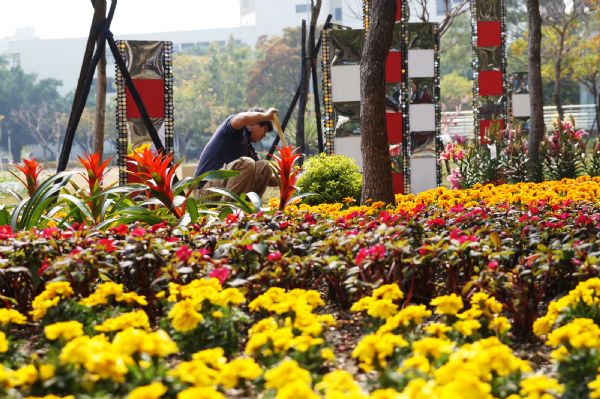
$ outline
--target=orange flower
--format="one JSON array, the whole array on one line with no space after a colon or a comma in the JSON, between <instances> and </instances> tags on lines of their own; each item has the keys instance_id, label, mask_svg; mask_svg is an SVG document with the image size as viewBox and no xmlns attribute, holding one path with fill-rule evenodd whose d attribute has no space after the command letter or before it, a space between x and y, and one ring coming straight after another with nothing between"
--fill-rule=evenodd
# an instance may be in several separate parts
<instances>
[{"instance_id":1,"label":"orange flower","mask_svg":"<svg viewBox=\"0 0 600 399\"><path fill-rule=\"evenodd\" d=\"M296 185L298 178L299 168L295 167L295 163L302 155L296 152L298 149L294 149L290 146L285 146L282 148L278 147L279 156L273 154L273 157L277 162L274 168L280 179L280 196L279 209L284 210L287 203L293 193L296 189Z\"/></svg>"},{"instance_id":2,"label":"orange flower","mask_svg":"<svg viewBox=\"0 0 600 399\"><path fill-rule=\"evenodd\" d=\"M180 219L185 213L185 203L178 207L174 207L173 203L174 199L172 188L175 173L179 163L172 166L173 154L163 154L154 152L148 149L144 149L143 151L134 153L128 157L128 161L133 167L132 175L138 178L140 182L148 187L151 195L157 198Z\"/></svg>"},{"instance_id":3,"label":"orange flower","mask_svg":"<svg viewBox=\"0 0 600 399\"><path fill-rule=\"evenodd\" d=\"M24 174L25 180L22 179L18 176L13 173L13 174L27 189L30 196L38 189L39 185L38 177L43 169L43 166L34 158L30 159L32 160L24 159L22 164L17 164L16 167L18 169Z\"/></svg>"}]
</instances>

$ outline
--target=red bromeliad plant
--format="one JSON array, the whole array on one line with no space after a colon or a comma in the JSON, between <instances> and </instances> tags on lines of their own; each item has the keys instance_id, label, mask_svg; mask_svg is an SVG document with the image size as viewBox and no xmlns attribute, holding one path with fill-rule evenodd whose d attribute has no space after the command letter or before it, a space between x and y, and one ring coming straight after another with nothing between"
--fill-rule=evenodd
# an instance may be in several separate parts
<instances>
[{"instance_id":1,"label":"red bromeliad plant","mask_svg":"<svg viewBox=\"0 0 600 399\"><path fill-rule=\"evenodd\" d=\"M177 218L182 218L185 213L185 202L179 206L175 206L174 202L173 185L174 176L179 163L172 165L173 158L173 154L167 154L155 153L148 149L139 152L135 152L129 156L128 162L132 164L133 170L132 175L139 179L142 184L146 185L149 189L149 196L154 197L161 201Z\"/></svg>"},{"instance_id":2,"label":"red bromeliad plant","mask_svg":"<svg viewBox=\"0 0 600 399\"><path fill-rule=\"evenodd\" d=\"M101 213L103 200L103 196L95 196L102 191L102 186L105 170L112 158L102 161L100 154L96 153L92 154L85 154L85 152L83 157L78 156L79 162L83 165L86 170L86 175L84 175L89 187L89 197L92 198L88 203L95 223L99 223L101 218Z\"/></svg>"},{"instance_id":3,"label":"red bromeliad plant","mask_svg":"<svg viewBox=\"0 0 600 399\"><path fill-rule=\"evenodd\" d=\"M283 148L277 147L280 156L273 154L273 158L276 160L276 164L271 164L279 183L280 195L279 209L283 211L290 201L290 199L293 193L297 190L296 185L300 168L295 165L296 161L301 157L301 154L297 153L298 148L294 149L290 146L284 146Z\"/></svg>"},{"instance_id":4,"label":"red bromeliad plant","mask_svg":"<svg viewBox=\"0 0 600 399\"><path fill-rule=\"evenodd\" d=\"M24 174L25 180L24 180L15 174L11 172L26 188L30 197L38 189L39 185L38 177L43 169L43 166L34 158L30 160L24 158L22 164L17 164L16 167L18 169Z\"/></svg>"}]
</instances>

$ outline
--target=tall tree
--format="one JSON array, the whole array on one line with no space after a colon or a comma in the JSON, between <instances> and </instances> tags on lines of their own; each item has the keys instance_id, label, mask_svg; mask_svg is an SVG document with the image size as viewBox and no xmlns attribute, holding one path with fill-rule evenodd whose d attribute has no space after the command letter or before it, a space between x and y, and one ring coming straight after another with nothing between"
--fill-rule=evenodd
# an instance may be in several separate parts
<instances>
[{"instance_id":1,"label":"tall tree","mask_svg":"<svg viewBox=\"0 0 600 399\"><path fill-rule=\"evenodd\" d=\"M529 41L529 56L528 60L529 72L530 106L531 110L530 129L528 140L529 171L531 179L535 181L542 181L542 166L540 156L540 145L544 135L543 96L543 88L541 70L541 52L542 30L542 21L540 13L539 0L526 0L527 11L528 15Z\"/></svg>"},{"instance_id":2,"label":"tall tree","mask_svg":"<svg viewBox=\"0 0 600 399\"><path fill-rule=\"evenodd\" d=\"M248 72L248 81L247 102L251 105L273 106L284 112L289 105L295 93L300 78L300 30L296 28L285 29L282 36L260 37L256 45L256 60Z\"/></svg>"},{"instance_id":3,"label":"tall tree","mask_svg":"<svg viewBox=\"0 0 600 399\"><path fill-rule=\"evenodd\" d=\"M61 111L63 106L62 99L56 90L60 82L53 79L47 79L37 82L36 75L26 73L19 67L7 69L0 64L0 114L4 115L2 142L11 154L14 162L20 162L22 149L24 145L37 143L42 145L47 144L48 148L46 154L52 157L53 138L57 128L56 124L60 123L60 119L57 114Z\"/></svg>"},{"instance_id":4,"label":"tall tree","mask_svg":"<svg viewBox=\"0 0 600 399\"><path fill-rule=\"evenodd\" d=\"M570 73L570 66L575 57L574 50L580 40L578 33L578 26L585 13L585 8L582 0L545 0L542 4L540 10L544 23L543 28L544 46L544 53L552 63L551 68L552 73L548 70L542 72L546 74L553 76L554 85L553 94L554 101L560 120L564 119L564 113L562 105L561 89L564 75Z\"/></svg>"},{"instance_id":5,"label":"tall tree","mask_svg":"<svg viewBox=\"0 0 600 399\"><path fill-rule=\"evenodd\" d=\"M397 4L396 0L371 0L370 6L369 27L366 37L360 66L361 98L360 112L361 118L361 145L363 161L363 177L362 204L368 199L393 203L394 199L391 177L391 170L386 129L385 100L385 64L392 40Z\"/></svg>"},{"instance_id":6,"label":"tall tree","mask_svg":"<svg viewBox=\"0 0 600 399\"><path fill-rule=\"evenodd\" d=\"M107 85L106 72L106 65L105 42L99 38L96 45L99 46L101 53L97 67L96 78L96 113L95 117L96 121L96 126L94 140L93 152L99 154L102 160L104 150L105 130L106 102L106 89ZM101 8L97 11L105 18L107 5L106 0L96 0L96 8Z\"/></svg>"}]
</instances>

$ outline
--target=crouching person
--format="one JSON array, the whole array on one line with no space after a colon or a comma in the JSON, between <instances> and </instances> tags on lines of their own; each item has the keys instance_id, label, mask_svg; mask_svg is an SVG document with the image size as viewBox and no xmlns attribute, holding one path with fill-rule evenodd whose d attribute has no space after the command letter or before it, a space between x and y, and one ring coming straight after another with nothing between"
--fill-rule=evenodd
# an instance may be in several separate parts
<instances>
[{"instance_id":1,"label":"crouching person","mask_svg":"<svg viewBox=\"0 0 600 399\"><path fill-rule=\"evenodd\" d=\"M212 193L206 189L214 187L223 188L238 194L256 192L261 198L267 187L278 185L267 160L260 160L253 145L263 139L268 132L273 131L272 120L277 110L273 108L266 110L257 108L230 116L219 126L201 153L195 175L196 176L209 171L222 169L239 171L239 175L223 180L209 180L200 188L198 195L203 196Z\"/></svg>"}]
</instances>

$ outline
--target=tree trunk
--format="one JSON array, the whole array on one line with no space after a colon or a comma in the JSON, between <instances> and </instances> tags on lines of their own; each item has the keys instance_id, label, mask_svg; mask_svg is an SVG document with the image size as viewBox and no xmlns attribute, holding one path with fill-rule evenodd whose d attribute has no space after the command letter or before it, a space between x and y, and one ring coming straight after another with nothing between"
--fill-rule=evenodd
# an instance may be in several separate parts
<instances>
[{"instance_id":1,"label":"tree trunk","mask_svg":"<svg viewBox=\"0 0 600 399\"><path fill-rule=\"evenodd\" d=\"M106 65L105 42L99 39L97 45L101 47L101 56L97 66L96 91L96 115L95 126L96 126L94 138L93 152L99 154L101 160L103 157L103 148L105 133L106 92L106 87L107 83L106 76ZM106 0L96 0L96 7L100 7L99 11L102 15L106 16Z\"/></svg>"},{"instance_id":2,"label":"tree trunk","mask_svg":"<svg viewBox=\"0 0 600 399\"><path fill-rule=\"evenodd\" d=\"M394 198L392 184L388 142L386 129L385 82L385 69L386 59L391 45L397 5L397 0L372 0L370 4L369 28L366 37L360 67L361 95L360 116L362 157L363 161L363 186L361 203L365 203L367 199L389 203L394 203Z\"/></svg>"},{"instance_id":3,"label":"tree trunk","mask_svg":"<svg viewBox=\"0 0 600 399\"><path fill-rule=\"evenodd\" d=\"M541 32L542 22L540 14L539 0L526 0L526 5L528 14L529 36L529 53L528 62L531 116L530 121L530 128L528 140L529 174L532 180L538 182L542 181L543 176L542 171L542 161L540 158L540 144L543 138L545 131L543 112L543 89L541 71L541 42L542 36Z\"/></svg>"}]
</instances>

